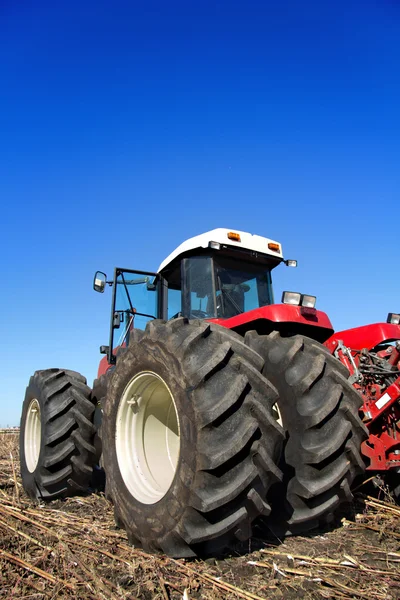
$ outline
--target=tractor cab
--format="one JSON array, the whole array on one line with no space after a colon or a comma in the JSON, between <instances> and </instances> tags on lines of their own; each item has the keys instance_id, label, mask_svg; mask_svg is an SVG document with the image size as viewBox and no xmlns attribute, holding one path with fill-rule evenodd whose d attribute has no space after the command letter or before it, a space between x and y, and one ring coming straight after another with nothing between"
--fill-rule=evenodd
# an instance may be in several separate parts
<instances>
[{"instance_id":1,"label":"tractor cab","mask_svg":"<svg viewBox=\"0 0 400 600\"><path fill-rule=\"evenodd\" d=\"M112 312L110 334L110 345L101 349L112 359L111 349L128 343L130 332L133 328L144 329L149 319L160 318L168 320L182 316L192 319L224 320L273 303L271 271L282 262L295 266L295 261L284 261L279 243L260 236L219 228L187 240L172 252L161 264L157 273L115 268L113 281L107 281L106 273L96 272L94 282L94 290L103 293L107 284L113 286Z\"/></svg>"},{"instance_id":2,"label":"tractor cab","mask_svg":"<svg viewBox=\"0 0 400 600\"><path fill-rule=\"evenodd\" d=\"M312 326L314 338L323 341L333 332L328 318L314 309L315 297L286 292L282 300L284 304L274 305L271 271L282 262L288 266L298 266L295 260L284 260L281 245L277 242L257 235L220 228L205 233L185 241L162 262L157 272L148 272L117 268L112 281L107 281L105 273L97 272L95 276L94 289L102 293L108 283L113 286L113 295L109 346L103 346L100 352L107 353L109 365L115 362L115 348L128 344L132 328L144 330L148 321L157 318L168 320L183 316L189 319L204 319L224 325L242 334L252 328L264 333L277 328L281 330L290 323L290 332L300 326L305 334Z\"/></svg>"},{"instance_id":3,"label":"tractor cab","mask_svg":"<svg viewBox=\"0 0 400 600\"><path fill-rule=\"evenodd\" d=\"M160 265L159 272L168 283L167 319L181 315L189 318L226 319L273 303L271 272L283 260L280 244L264 238L243 232L233 232L226 229L216 229L186 241L180 246Z\"/></svg>"}]
</instances>

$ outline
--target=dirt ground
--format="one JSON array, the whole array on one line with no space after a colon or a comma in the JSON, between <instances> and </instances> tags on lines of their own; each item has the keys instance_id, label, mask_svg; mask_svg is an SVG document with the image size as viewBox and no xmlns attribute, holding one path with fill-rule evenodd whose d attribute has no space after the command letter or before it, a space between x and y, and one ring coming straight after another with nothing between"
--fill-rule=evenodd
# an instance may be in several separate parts
<instances>
[{"instance_id":1,"label":"dirt ground","mask_svg":"<svg viewBox=\"0 0 400 600\"><path fill-rule=\"evenodd\" d=\"M368 485L360 486L354 505L341 514L329 530L319 531L307 537L292 537L282 541L272 538L261 521L255 528L255 536L247 546L223 559L202 561L174 560L161 555L154 556L128 545L124 531L115 528L112 508L102 493L59 501L46 505L33 503L24 494L19 478L18 433L0 434L0 598L21 599L63 598L94 599L219 599L242 598L247 599L350 598L393 600L400 598L400 507L395 505L384 489L378 490L374 497L366 495Z\"/></svg>"}]
</instances>

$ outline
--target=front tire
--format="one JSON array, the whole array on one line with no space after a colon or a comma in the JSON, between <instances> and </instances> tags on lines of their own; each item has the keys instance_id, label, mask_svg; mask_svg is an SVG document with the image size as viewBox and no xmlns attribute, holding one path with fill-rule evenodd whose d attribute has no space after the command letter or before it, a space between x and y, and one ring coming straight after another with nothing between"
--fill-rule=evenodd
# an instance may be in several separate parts
<instances>
[{"instance_id":1,"label":"front tire","mask_svg":"<svg viewBox=\"0 0 400 600\"><path fill-rule=\"evenodd\" d=\"M248 344L263 356L265 363L263 373L277 388L279 395L278 406L283 426L287 433L287 440L282 467L285 473L284 485L278 490L276 506L272 513L272 527L281 534L306 531L332 518L334 511L342 501L352 501L350 486L356 475L363 473L365 466L361 454L361 444L369 435L359 416L362 398L347 380L349 374L346 368L318 342L300 335L284 338L277 332L264 337L250 331L245 337Z\"/></svg>"},{"instance_id":2,"label":"front tire","mask_svg":"<svg viewBox=\"0 0 400 600\"><path fill-rule=\"evenodd\" d=\"M225 328L201 321L190 322L181 318L170 322L154 321L148 324L143 337L134 339L118 361L110 383L102 426L103 462L106 473L106 493L113 502L117 524L126 528L130 541L152 552L161 550L172 556L178 557L214 554L235 539L244 540L251 536L251 523L257 515L270 513L270 508L265 500L269 486L282 478L276 462L280 454L284 433L272 416L272 406L276 399L276 391L260 372L263 366L261 357L244 344L241 337Z\"/></svg>"},{"instance_id":3,"label":"front tire","mask_svg":"<svg viewBox=\"0 0 400 600\"><path fill-rule=\"evenodd\" d=\"M77 372L57 369L37 371L30 379L22 409L20 432L20 459L22 483L26 492L32 499L51 500L69 496L86 491L89 485L95 460L95 449L93 445L94 427L92 420L95 405L90 401L90 389L86 384L86 379Z\"/></svg>"}]
</instances>

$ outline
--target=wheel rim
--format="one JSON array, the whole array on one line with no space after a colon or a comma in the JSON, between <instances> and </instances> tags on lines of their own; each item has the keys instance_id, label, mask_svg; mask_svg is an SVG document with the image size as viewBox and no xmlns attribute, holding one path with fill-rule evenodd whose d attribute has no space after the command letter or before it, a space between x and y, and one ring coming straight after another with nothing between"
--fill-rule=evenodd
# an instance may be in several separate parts
<instances>
[{"instance_id":1,"label":"wheel rim","mask_svg":"<svg viewBox=\"0 0 400 600\"><path fill-rule=\"evenodd\" d=\"M131 494L139 501L145 504L152 504L164 497L171 485L175 475L180 449L180 436L179 421L175 403L171 392L164 380L158 375L152 372L142 372L131 379L124 391L118 408L116 424L116 451L119 468L125 484Z\"/></svg>"},{"instance_id":2,"label":"wheel rim","mask_svg":"<svg viewBox=\"0 0 400 600\"><path fill-rule=\"evenodd\" d=\"M24 446L26 464L27 464L28 471L32 473L37 467L40 452L41 440L41 419L40 406L38 400L34 398L31 401L28 408L25 427Z\"/></svg>"},{"instance_id":3,"label":"wheel rim","mask_svg":"<svg viewBox=\"0 0 400 600\"><path fill-rule=\"evenodd\" d=\"M272 407L272 412L273 416L280 426L283 427L283 422L281 412L278 404L276 401Z\"/></svg>"}]
</instances>

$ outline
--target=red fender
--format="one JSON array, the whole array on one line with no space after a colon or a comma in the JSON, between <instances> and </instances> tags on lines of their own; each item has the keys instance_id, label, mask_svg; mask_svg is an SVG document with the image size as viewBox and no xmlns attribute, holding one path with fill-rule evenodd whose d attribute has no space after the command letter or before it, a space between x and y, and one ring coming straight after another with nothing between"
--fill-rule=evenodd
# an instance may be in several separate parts
<instances>
[{"instance_id":1,"label":"red fender","mask_svg":"<svg viewBox=\"0 0 400 600\"><path fill-rule=\"evenodd\" d=\"M98 378L106 372L112 365L109 364L107 358L107 356L104 356L101 360L99 364L98 370L97 377Z\"/></svg>"},{"instance_id":2,"label":"red fender","mask_svg":"<svg viewBox=\"0 0 400 600\"><path fill-rule=\"evenodd\" d=\"M296 323L316 327L327 330L327 337L334 330L331 322L326 313L312 308L282 304L274 304L254 309L229 318L223 319L219 318L207 320L231 329L235 329L241 326L250 324L256 321L267 320L273 323Z\"/></svg>"},{"instance_id":3,"label":"red fender","mask_svg":"<svg viewBox=\"0 0 400 600\"><path fill-rule=\"evenodd\" d=\"M324 344L332 354L335 349L339 340L342 341L345 346L355 350L360 350L364 348L370 350L382 342L391 341L400 339L400 325L396 325L387 323L378 323L345 330L340 332L335 332Z\"/></svg>"}]
</instances>

